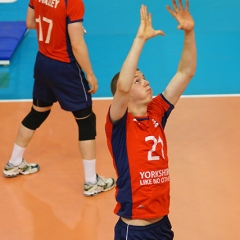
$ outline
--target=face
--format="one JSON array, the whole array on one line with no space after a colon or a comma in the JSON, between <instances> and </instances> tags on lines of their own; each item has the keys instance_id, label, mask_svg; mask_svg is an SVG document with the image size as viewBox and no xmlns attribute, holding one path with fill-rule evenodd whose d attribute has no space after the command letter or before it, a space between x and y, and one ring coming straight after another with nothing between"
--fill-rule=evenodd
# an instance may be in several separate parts
<instances>
[{"instance_id":1,"label":"face","mask_svg":"<svg viewBox=\"0 0 240 240\"><path fill-rule=\"evenodd\" d=\"M133 84L131 89L130 98L133 101L138 101L145 103L149 103L152 99L152 90L150 86L149 87L149 83L145 78L141 71L137 70L134 79Z\"/></svg>"}]
</instances>

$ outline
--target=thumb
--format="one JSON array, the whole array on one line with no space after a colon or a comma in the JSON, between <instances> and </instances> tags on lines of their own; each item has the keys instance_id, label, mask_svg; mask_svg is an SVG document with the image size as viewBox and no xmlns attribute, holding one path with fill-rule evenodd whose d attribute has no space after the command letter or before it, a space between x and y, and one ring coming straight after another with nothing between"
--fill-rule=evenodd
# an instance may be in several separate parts
<instances>
[{"instance_id":1,"label":"thumb","mask_svg":"<svg viewBox=\"0 0 240 240\"><path fill-rule=\"evenodd\" d=\"M160 35L164 36L165 35L163 31L159 30L155 30L155 35L158 36L156 35Z\"/></svg>"},{"instance_id":2,"label":"thumb","mask_svg":"<svg viewBox=\"0 0 240 240\"><path fill-rule=\"evenodd\" d=\"M178 29L182 30L183 28L183 27L180 23L177 27L177 29Z\"/></svg>"}]
</instances>

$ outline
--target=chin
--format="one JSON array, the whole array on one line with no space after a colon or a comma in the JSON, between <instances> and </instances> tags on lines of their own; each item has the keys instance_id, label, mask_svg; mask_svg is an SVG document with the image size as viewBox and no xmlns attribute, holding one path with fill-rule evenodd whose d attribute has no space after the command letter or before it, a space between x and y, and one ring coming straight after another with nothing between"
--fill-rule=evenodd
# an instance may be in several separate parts
<instances>
[{"instance_id":1,"label":"chin","mask_svg":"<svg viewBox=\"0 0 240 240\"><path fill-rule=\"evenodd\" d=\"M147 97L147 104L148 104L152 101L153 97L151 96L150 95L148 99Z\"/></svg>"}]
</instances>

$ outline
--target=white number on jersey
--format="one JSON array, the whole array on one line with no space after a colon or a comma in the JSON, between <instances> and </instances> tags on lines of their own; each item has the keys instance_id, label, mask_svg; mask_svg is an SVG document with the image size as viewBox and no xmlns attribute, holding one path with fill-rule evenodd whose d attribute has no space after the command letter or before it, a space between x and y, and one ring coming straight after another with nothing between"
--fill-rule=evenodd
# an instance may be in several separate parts
<instances>
[{"instance_id":1,"label":"white number on jersey","mask_svg":"<svg viewBox=\"0 0 240 240\"><path fill-rule=\"evenodd\" d=\"M40 14L38 18L36 18L36 22L39 23L39 41L44 41L43 36L42 25L42 21L48 23L48 27L47 36L45 38L45 43L49 43L50 41L51 33L53 25L53 21L52 20L45 17L43 17L41 18Z\"/></svg>"},{"instance_id":2,"label":"white number on jersey","mask_svg":"<svg viewBox=\"0 0 240 240\"><path fill-rule=\"evenodd\" d=\"M159 144L161 144L162 157L165 158L164 155L163 146L163 142L161 138L160 137L159 135L158 141L154 136L149 136L145 138L146 143L148 141L153 141L152 149L148 151L148 161L156 160L160 160L160 156L153 156L153 152L157 151L156 150L157 144L161 143Z\"/></svg>"}]
</instances>

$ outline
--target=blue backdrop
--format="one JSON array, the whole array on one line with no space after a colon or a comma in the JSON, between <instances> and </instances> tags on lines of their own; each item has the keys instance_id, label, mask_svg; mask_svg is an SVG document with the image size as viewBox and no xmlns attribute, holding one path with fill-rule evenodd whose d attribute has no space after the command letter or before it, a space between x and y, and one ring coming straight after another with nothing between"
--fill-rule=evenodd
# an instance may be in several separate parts
<instances>
[{"instance_id":1,"label":"blue backdrop","mask_svg":"<svg viewBox=\"0 0 240 240\"><path fill-rule=\"evenodd\" d=\"M112 76L119 71L132 43L139 25L139 10L142 3L148 6L148 10L153 14L153 27L165 31L165 37L159 36L147 42L139 62L139 67L150 82L155 94L161 92L175 73L182 49L183 41L183 32L177 29L177 23L165 8L168 3L171 7L171 0L131 0L104 0L100 1L92 0L85 0L86 11L84 21L84 25L87 31L86 38L93 67L99 82L99 91L92 97L111 97L109 86ZM190 0L190 11L195 20L195 27L197 46L197 72L184 94L188 95L211 94L240 94L240 76L239 72L240 66L240 0ZM36 34L35 30L30 30L21 43L14 55L9 66L0 66L0 100L9 99L30 99L33 82L33 66L37 49ZM29 0L19 0L14 3L0 4L0 21L24 21Z\"/></svg>"}]
</instances>

